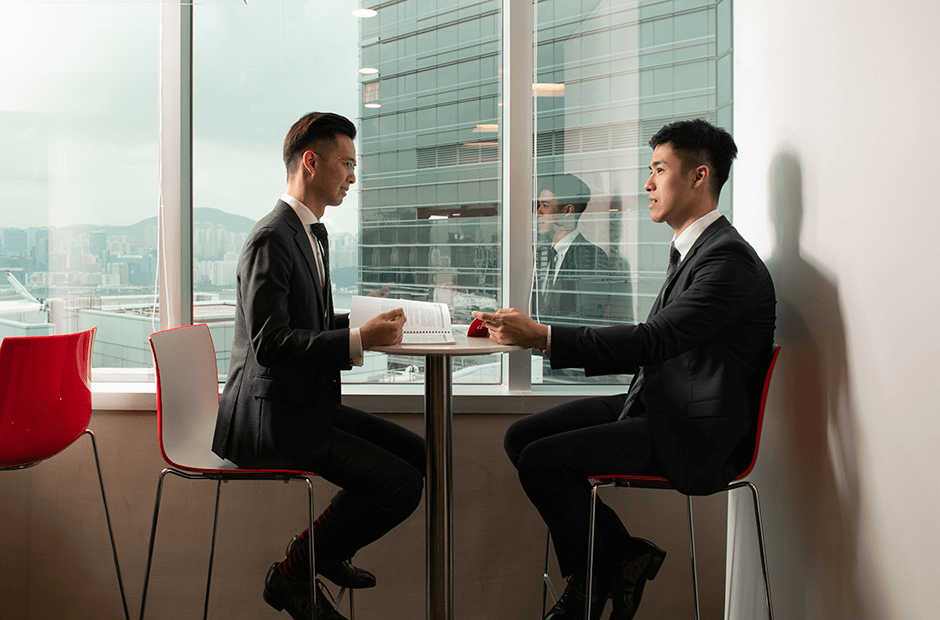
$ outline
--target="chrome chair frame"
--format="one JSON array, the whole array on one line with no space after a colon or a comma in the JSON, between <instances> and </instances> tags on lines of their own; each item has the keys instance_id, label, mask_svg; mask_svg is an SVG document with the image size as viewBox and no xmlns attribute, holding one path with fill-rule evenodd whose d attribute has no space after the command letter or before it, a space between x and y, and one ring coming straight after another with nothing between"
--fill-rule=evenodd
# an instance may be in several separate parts
<instances>
[{"instance_id":1,"label":"chrome chair frame","mask_svg":"<svg viewBox=\"0 0 940 620\"><path fill-rule=\"evenodd\" d=\"M157 378L158 437L162 454L169 467L163 469L158 481L141 603L140 620L144 616L163 486L167 473L191 480L215 480L217 484L203 618L207 618L216 537L221 484L230 480L280 480L286 483L293 479L304 479L308 485L311 607L312 620L316 620L316 589L315 553L313 539L314 513L313 472L278 469L258 469L240 468L232 462L220 458L210 451L218 405L218 397L215 352L207 324L198 324L154 333L150 338ZM180 388L176 394L166 393L162 380L165 375L179 381L178 385L166 387L167 393L175 387ZM355 620L352 593L350 589L350 620ZM342 588L333 607L338 608L346 588ZM161 360L167 362L165 372L161 374ZM166 424L166 419L172 419L173 423Z\"/></svg>"}]
</instances>

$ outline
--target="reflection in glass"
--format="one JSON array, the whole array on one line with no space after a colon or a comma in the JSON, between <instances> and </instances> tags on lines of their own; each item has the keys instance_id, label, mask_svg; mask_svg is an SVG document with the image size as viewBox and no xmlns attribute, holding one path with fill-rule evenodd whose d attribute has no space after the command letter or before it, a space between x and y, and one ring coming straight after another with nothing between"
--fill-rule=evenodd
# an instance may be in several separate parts
<instances>
[{"instance_id":1,"label":"reflection in glass","mask_svg":"<svg viewBox=\"0 0 940 620\"><path fill-rule=\"evenodd\" d=\"M671 232L650 222L643 185L647 177L650 152L647 140L666 123L685 118L704 118L731 130L731 0L706 0L683 4L650 0L570 3L564 0L536 0L533 84L557 86L534 88L536 120L535 211L533 218L534 261L532 313L548 324L600 327L644 320L663 282ZM624 377L585 377L581 370L551 371L547 360L534 364L543 371L543 383L622 383ZM554 246L581 259L578 265L567 255L550 278L547 272ZM730 192L724 192L720 210L730 217ZM567 205L574 213L566 215L562 212Z\"/></svg>"}]
</instances>

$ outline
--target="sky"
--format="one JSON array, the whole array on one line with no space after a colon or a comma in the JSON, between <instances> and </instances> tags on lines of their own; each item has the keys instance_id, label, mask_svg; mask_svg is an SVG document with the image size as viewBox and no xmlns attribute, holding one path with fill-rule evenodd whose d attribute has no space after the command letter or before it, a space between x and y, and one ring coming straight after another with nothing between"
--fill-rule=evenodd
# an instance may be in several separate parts
<instances>
[{"instance_id":1,"label":"sky","mask_svg":"<svg viewBox=\"0 0 940 620\"><path fill-rule=\"evenodd\" d=\"M158 202L158 6L141 6L141 0L98 0L74 7L79 0L42 0L56 7L15 0L0 0L0 228L81 224L131 224L156 214ZM211 207L257 219L269 211L285 188L286 178L280 152L285 133L298 117L313 110L338 112L359 123L358 19L350 14L359 4L354 0L251 0L247 5L211 3L194 9L194 207ZM358 192L352 192L341 207L328 209L327 216L340 232L358 232Z\"/></svg>"}]
</instances>

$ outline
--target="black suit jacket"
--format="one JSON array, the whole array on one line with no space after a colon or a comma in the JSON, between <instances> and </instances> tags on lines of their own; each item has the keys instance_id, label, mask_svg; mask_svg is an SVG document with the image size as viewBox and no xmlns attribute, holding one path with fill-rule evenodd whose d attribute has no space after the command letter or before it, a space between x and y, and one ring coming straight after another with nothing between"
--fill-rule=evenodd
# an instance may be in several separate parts
<instances>
[{"instance_id":1,"label":"black suit jacket","mask_svg":"<svg viewBox=\"0 0 940 620\"><path fill-rule=\"evenodd\" d=\"M611 283L608 256L602 249L588 241L579 231L565 254L553 283L537 287L533 294L539 296L533 302L533 313L537 309L536 319L544 323L567 325L600 326L610 304ZM539 275L539 285L544 281L544 270ZM539 251L547 254L551 246L546 246ZM536 263L548 263L547 257Z\"/></svg>"},{"instance_id":2,"label":"black suit jacket","mask_svg":"<svg viewBox=\"0 0 940 620\"><path fill-rule=\"evenodd\" d=\"M553 367L584 367L595 374L634 372L638 366L644 367L644 384L631 415L646 414L656 454L665 476L678 490L690 494L708 494L718 490L748 465L751 454L746 442L758 414L764 377L770 360L775 323L775 295L771 278L761 259L723 216L702 233L671 278L667 280L645 323L596 329L552 327L551 360Z\"/></svg>"},{"instance_id":3,"label":"black suit jacket","mask_svg":"<svg viewBox=\"0 0 940 620\"><path fill-rule=\"evenodd\" d=\"M212 451L244 467L277 467L304 468L329 449L336 407L341 401L340 370L350 368L348 316L334 317L331 292L322 288L310 242L300 220L289 205L279 200L272 212L259 221L245 243L237 268L237 304L229 373L220 402Z\"/></svg>"}]
</instances>

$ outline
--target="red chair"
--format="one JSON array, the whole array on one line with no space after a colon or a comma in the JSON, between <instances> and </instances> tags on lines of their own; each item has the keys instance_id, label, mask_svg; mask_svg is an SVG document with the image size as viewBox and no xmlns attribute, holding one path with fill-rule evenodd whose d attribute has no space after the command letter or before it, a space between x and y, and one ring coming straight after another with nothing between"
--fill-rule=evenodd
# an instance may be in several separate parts
<instances>
[{"instance_id":1,"label":"red chair","mask_svg":"<svg viewBox=\"0 0 940 620\"><path fill-rule=\"evenodd\" d=\"M769 620L773 619L770 587L759 502L758 490L753 482L746 479L753 469L757 458L767 397L773 371L781 348L775 344L764 382L757 422L753 437L754 445L750 466L718 493L746 487L751 490L754 504L760 556L765 586L765 597ZM659 489L675 490L664 477L650 476L618 475L589 476L592 481L592 490L586 583L588 584L586 596L585 618L590 617L591 594L590 585L592 581L596 501L599 488L605 487ZM692 565L693 591L695 606L695 619L699 619L699 606L691 496L687 496L689 518L690 550ZM546 553L543 593L543 617L547 590L551 592L553 599L557 600L548 573L551 535L549 531Z\"/></svg>"},{"instance_id":2,"label":"red chair","mask_svg":"<svg viewBox=\"0 0 940 620\"><path fill-rule=\"evenodd\" d=\"M313 473L293 470L261 469L245 469L217 456L211 449L219 403L218 378L215 351L207 324L198 324L154 333L150 337L156 372L158 436L162 454L169 467L163 469L158 482L142 597L140 618L143 620L163 484L167 473L191 480L216 480L215 507L203 617L207 617L214 553L221 482L231 480L275 480L287 482L293 479L305 480L308 488L309 510L309 526L312 533L314 520ZM315 575L313 536L309 536L311 575ZM311 579L311 603L316 600L315 579ZM350 619L354 620L353 597L350 589ZM335 601L337 609L342 599L344 588ZM312 603L312 620L316 620L316 608Z\"/></svg>"},{"instance_id":3,"label":"red chair","mask_svg":"<svg viewBox=\"0 0 940 620\"><path fill-rule=\"evenodd\" d=\"M86 433L90 437L111 543L113 556L125 617L129 618L121 573L104 488L94 434L88 427L92 413L90 383L92 350L97 327L84 332L52 336L8 337L0 340L0 470L13 470L29 468L61 452Z\"/></svg>"}]
</instances>

